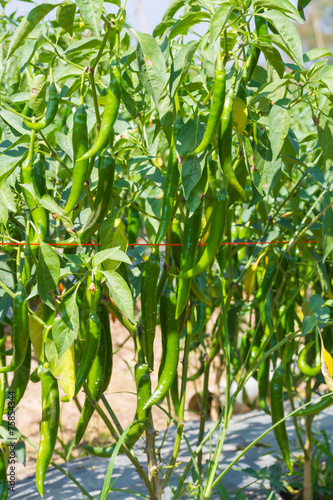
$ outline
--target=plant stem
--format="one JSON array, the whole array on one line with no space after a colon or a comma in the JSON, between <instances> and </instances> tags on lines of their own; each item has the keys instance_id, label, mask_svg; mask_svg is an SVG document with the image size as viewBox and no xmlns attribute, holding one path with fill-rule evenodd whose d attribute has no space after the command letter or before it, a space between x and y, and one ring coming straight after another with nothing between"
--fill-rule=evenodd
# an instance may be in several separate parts
<instances>
[{"instance_id":1,"label":"plant stem","mask_svg":"<svg viewBox=\"0 0 333 500\"><path fill-rule=\"evenodd\" d=\"M311 468L312 460L312 426L313 416L309 415L305 417L305 432L304 455L304 462L303 485L303 500L313 500L312 489L312 472ZM306 404L311 400L311 378L307 381L306 390Z\"/></svg>"},{"instance_id":2,"label":"plant stem","mask_svg":"<svg viewBox=\"0 0 333 500\"><path fill-rule=\"evenodd\" d=\"M129 449L124 445L122 445L121 449L131 461L143 482L146 486L152 499L154 499L154 492L153 487L146 473L143 468L138 461L133 455ZM86 382L85 382L83 387L86 394L93 405L95 409L102 419L106 425L110 432L112 437L117 440L120 438L112 424L98 403L94 399L92 395Z\"/></svg>"},{"instance_id":3,"label":"plant stem","mask_svg":"<svg viewBox=\"0 0 333 500\"><path fill-rule=\"evenodd\" d=\"M181 383L180 400L179 412L178 416L176 436L174 443L173 453L167 470L163 478L162 483L162 489L163 491L168 482L172 472L174 466L175 466L179 451L183 432L184 422L186 395L187 376L188 368L188 361L190 348L192 327L193 317L193 307L190 307L189 318L187 323L183 361L183 367Z\"/></svg>"},{"instance_id":4,"label":"plant stem","mask_svg":"<svg viewBox=\"0 0 333 500\"><path fill-rule=\"evenodd\" d=\"M157 463L155 443L155 431L152 418L150 413L146 429L146 452L148 464L148 473L150 482L153 486L154 492L154 497L150 496L150 500L161 500L163 491L161 487L161 484L159 476L159 471Z\"/></svg>"},{"instance_id":5,"label":"plant stem","mask_svg":"<svg viewBox=\"0 0 333 500\"><path fill-rule=\"evenodd\" d=\"M223 429L219 437L212 461L212 465L209 471L205 488L202 498L202 500L207 500L211 497L212 491L215 485L214 479L217 471L219 460L222 450L233 408L234 401L230 400L231 372L231 349L228 328L227 313L222 280L220 278L219 283L219 288L221 300L222 317L223 325L223 332L224 334L222 343L226 361L226 393L225 391L226 400L225 400Z\"/></svg>"}]
</instances>

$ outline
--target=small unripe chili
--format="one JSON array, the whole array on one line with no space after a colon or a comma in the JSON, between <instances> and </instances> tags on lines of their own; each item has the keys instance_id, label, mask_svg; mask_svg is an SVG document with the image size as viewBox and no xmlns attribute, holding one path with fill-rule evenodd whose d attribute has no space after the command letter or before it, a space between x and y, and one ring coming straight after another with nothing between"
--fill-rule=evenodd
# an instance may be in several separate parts
<instances>
[{"instance_id":1,"label":"small unripe chili","mask_svg":"<svg viewBox=\"0 0 333 500\"><path fill-rule=\"evenodd\" d=\"M300 352L297 360L298 366L301 372L306 375L311 377L319 374L321 370L321 358L320 351L321 350L317 349L315 361L315 365L313 367L309 366L307 362L306 361L306 356L308 352L311 348L315 342L316 341L311 341L313 342L308 343Z\"/></svg>"},{"instance_id":2,"label":"small unripe chili","mask_svg":"<svg viewBox=\"0 0 333 500\"><path fill-rule=\"evenodd\" d=\"M270 385L271 407L272 424L274 425L279 421L284 418L283 393L283 385L285 373L282 367L278 367L274 372ZM274 429L274 433L283 457L285 464L288 469L290 474L292 473L293 469L290 458L290 449L285 420Z\"/></svg>"}]
</instances>

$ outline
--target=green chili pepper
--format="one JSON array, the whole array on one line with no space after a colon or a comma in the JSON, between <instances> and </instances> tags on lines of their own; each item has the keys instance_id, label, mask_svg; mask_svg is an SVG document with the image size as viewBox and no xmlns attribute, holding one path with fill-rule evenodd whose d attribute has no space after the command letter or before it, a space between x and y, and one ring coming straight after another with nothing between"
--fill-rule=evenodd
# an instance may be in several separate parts
<instances>
[{"instance_id":1,"label":"green chili pepper","mask_svg":"<svg viewBox=\"0 0 333 500\"><path fill-rule=\"evenodd\" d=\"M27 353L29 342L29 330L28 307L27 296L20 277L17 287L17 291L14 297L13 308L13 334L12 338L13 348L13 355L10 363L6 366L0 368L0 373L3 373L13 371L20 367L24 361Z\"/></svg>"},{"instance_id":2,"label":"green chili pepper","mask_svg":"<svg viewBox=\"0 0 333 500\"><path fill-rule=\"evenodd\" d=\"M269 261L263 278L256 295L254 299L251 304L252 309L261 303L267 295L272 284L272 281L275 275L276 269L276 265L274 257L270 255Z\"/></svg>"},{"instance_id":3,"label":"green chili pepper","mask_svg":"<svg viewBox=\"0 0 333 500\"><path fill-rule=\"evenodd\" d=\"M247 74L246 81L243 80L244 89L250 80L257 65L259 58L260 54L260 50L256 45L247 58L246 65ZM255 16L255 33L258 38L268 34L267 22L265 18L261 16ZM258 13L263 11L263 9L259 9Z\"/></svg>"},{"instance_id":4,"label":"green chili pepper","mask_svg":"<svg viewBox=\"0 0 333 500\"><path fill-rule=\"evenodd\" d=\"M58 96L55 84L53 78L53 74L51 71L51 81L49 91L49 101L47 107L46 112L43 118L37 122L32 122L24 118L24 123L30 130L39 131L43 129L52 123L55 117L58 110Z\"/></svg>"},{"instance_id":5,"label":"green chili pepper","mask_svg":"<svg viewBox=\"0 0 333 500\"><path fill-rule=\"evenodd\" d=\"M308 352L315 342L316 341L311 341L313 342L308 343L301 351L298 357L297 363L299 368L302 373L310 377L315 376L321 371L321 358L320 351L321 350L317 349L316 354L315 365L312 367L309 366L306 361L306 356Z\"/></svg>"},{"instance_id":6,"label":"green chili pepper","mask_svg":"<svg viewBox=\"0 0 333 500\"><path fill-rule=\"evenodd\" d=\"M103 393L105 384L104 377L106 365L111 362L107 357L108 353L107 346L107 335L105 329L101 327L101 332L100 341L97 354L94 360L90 371L87 378L88 387L95 401L98 402ZM72 446L76 446L81 440L85 432L89 422L94 412L94 407L87 395L86 395L80 418L77 426L76 433Z\"/></svg>"},{"instance_id":7,"label":"green chili pepper","mask_svg":"<svg viewBox=\"0 0 333 500\"><path fill-rule=\"evenodd\" d=\"M106 153L105 153L99 157L99 176L96 196L93 209L88 219L82 228L78 231L77 235L82 243L89 241L96 231L98 231L101 225L108 213L112 197L115 168L115 161L113 157ZM70 243L75 243L74 238L70 238L62 242L66 246ZM46 239L46 243L54 243L54 240ZM58 246L61 246L59 242L57 242Z\"/></svg>"},{"instance_id":8,"label":"green chili pepper","mask_svg":"<svg viewBox=\"0 0 333 500\"><path fill-rule=\"evenodd\" d=\"M135 376L137 392L137 406L134 420L125 438L124 443L127 448L132 448L137 441L142 435L146 428L150 412L151 411L144 408L150 396L151 390L151 385L149 369L148 365L144 363L144 361L140 343L137 332L136 339L138 351L138 362L135 366ZM115 444L104 448L96 447L84 446L84 449L94 456L103 457L111 457L115 447Z\"/></svg>"},{"instance_id":9,"label":"green chili pepper","mask_svg":"<svg viewBox=\"0 0 333 500\"><path fill-rule=\"evenodd\" d=\"M66 205L65 208L66 213L70 213L78 203L87 175L89 164L89 159L77 161L77 159L85 154L88 150L88 140L87 117L83 97L81 94L80 103L74 115L73 126L73 138L72 142L73 144L74 164L72 184L71 192Z\"/></svg>"},{"instance_id":10,"label":"green chili pepper","mask_svg":"<svg viewBox=\"0 0 333 500\"><path fill-rule=\"evenodd\" d=\"M118 67L112 67L110 74L110 82L104 110L99 131L94 144L91 149L78 159L78 161L86 160L94 156L102 150L107 144L114 124L118 116L118 112L120 103L121 89L121 74Z\"/></svg>"},{"instance_id":11,"label":"green chili pepper","mask_svg":"<svg viewBox=\"0 0 333 500\"><path fill-rule=\"evenodd\" d=\"M39 193L40 197L44 196L47 192L46 185L46 178L45 176L46 172L45 159L43 155L39 153L38 157L39 156L36 162L35 161L33 167L34 171L33 173L38 193Z\"/></svg>"},{"instance_id":12,"label":"green chili pepper","mask_svg":"<svg viewBox=\"0 0 333 500\"><path fill-rule=\"evenodd\" d=\"M298 411L296 415L299 416L303 417L311 415L316 415L318 414L325 409L331 406L333 402L332 392L328 394L324 395L321 400L317 403L310 405L305 408Z\"/></svg>"},{"instance_id":13,"label":"green chili pepper","mask_svg":"<svg viewBox=\"0 0 333 500\"><path fill-rule=\"evenodd\" d=\"M126 233L129 244L133 244L136 243L138 237L140 225L139 213L136 209L131 206L128 208L127 217Z\"/></svg>"},{"instance_id":14,"label":"green chili pepper","mask_svg":"<svg viewBox=\"0 0 333 500\"><path fill-rule=\"evenodd\" d=\"M86 380L96 358L99 346L101 334L101 323L97 311L98 302L95 299L95 292L91 294L91 300L88 320L86 326L86 333L85 342L81 359L76 377L75 391L75 395L77 394L85 381ZM100 285L96 278L95 284L97 289Z\"/></svg>"},{"instance_id":15,"label":"green chili pepper","mask_svg":"<svg viewBox=\"0 0 333 500\"><path fill-rule=\"evenodd\" d=\"M176 141L175 127L177 130L178 124L175 123L172 132L170 149L165 181L164 186L164 192L162 202L162 214L161 219L157 233L155 242L158 244L163 240L166 235L168 228L172 218L176 196L178 190L179 176L179 171L178 164L182 163L182 158L177 156L177 153L175 145ZM177 116L176 121L179 120Z\"/></svg>"},{"instance_id":16,"label":"green chili pepper","mask_svg":"<svg viewBox=\"0 0 333 500\"><path fill-rule=\"evenodd\" d=\"M36 482L37 488L41 496L43 497L45 475L53 454L55 448L59 423L59 416L60 410L58 385L57 381L52 374L49 368L48 363L44 363L38 371L42 387L42 419L40 425L40 440L37 457L36 470Z\"/></svg>"},{"instance_id":17,"label":"green chili pepper","mask_svg":"<svg viewBox=\"0 0 333 500\"><path fill-rule=\"evenodd\" d=\"M4 453L1 448L0 451L0 496L1 500L7 500L8 496L8 489L7 474L7 470L5 457Z\"/></svg>"},{"instance_id":18,"label":"green chili pepper","mask_svg":"<svg viewBox=\"0 0 333 500\"><path fill-rule=\"evenodd\" d=\"M180 274L186 273L188 271L193 268L195 255L199 237L201 222L202 208L202 204L200 204L193 214L190 216L188 211L186 218L184 229L183 242L181 249ZM176 313L176 319L178 319L187 304L191 288L192 279L186 279L180 278L178 282Z\"/></svg>"},{"instance_id":19,"label":"green chili pepper","mask_svg":"<svg viewBox=\"0 0 333 500\"><path fill-rule=\"evenodd\" d=\"M157 303L156 294L160 269L160 261L158 247L154 247L149 257L144 266L141 281L141 323L143 342L143 350L149 367L153 370L154 368L154 344L157 315Z\"/></svg>"},{"instance_id":20,"label":"green chili pepper","mask_svg":"<svg viewBox=\"0 0 333 500\"><path fill-rule=\"evenodd\" d=\"M218 145L220 162L223 173L230 184L241 196L244 200L246 198L245 191L239 183L234 172L232 162L232 138L233 116L233 100L238 71L236 66L232 80L231 86L226 98L220 123L220 130L218 138Z\"/></svg>"},{"instance_id":21,"label":"green chili pepper","mask_svg":"<svg viewBox=\"0 0 333 500\"><path fill-rule=\"evenodd\" d=\"M259 404L263 411L269 415L271 414L268 406L266 400L268 395L269 383L270 360L270 358L266 358L261 364L258 370L258 378L259 400Z\"/></svg>"},{"instance_id":22,"label":"green chili pepper","mask_svg":"<svg viewBox=\"0 0 333 500\"><path fill-rule=\"evenodd\" d=\"M285 372L282 367L278 367L274 372L270 385L271 405L272 425L276 424L279 421L284 418L283 395L283 385ZM292 473L293 469L290 458L290 450L285 421L274 428L274 433L283 457L285 464L288 469L290 474Z\"/></svg>"},{"instance_id":23,"label":"green chili pepper","mask_svg":"<svg viewBox=\"0 0 333 500\"><path fill-rule=\"evenodd\" d=\"M103 394L107 390L111 379L112 374L113 362L113 350L111 334L110 319L108 310L105 305L101 305L99 315L101 323L102 333L105 337L106 360L103 377Z\"/></svg>"},{"instance_id":24,"label":"green chili pepper","mask_svg":"<svg viewBox=\"0 0 333 500\"><path fill-rule=\"evenodd\" d=\"M173 219L171 227L171 241L172 245L171 250L176 266L179 271L180 268L181 253L182 243L182 236L178 219Z\"/></svg>"},{"instance_id":25,"label":"green chili pepper","mask_svg":"<svg viewBox=\"0 0 333 500\"><path fill-rule=\"evenodd\" d=\"M89 240L100 227L103 221L107 215L109 210L112 198L113 185L115 169L115 161L113 157L107 154L100 155L99 170L99 176L96 196L94 204L94 208L84 226L78 233L79 240L83 243Z\"/></svg>"},{"instance_id":26,"label":"green chili pepper","mask_svg":"<svg viewBox=\"0 0 333 500\"><path fill-rule=\"evenodd\" d=\"M220 120L224 104L225 96L225 72L223 64L218 64L215 73L215 86L213 99L205 132L202 141L194 151L188 154L188 156L196 155L202 152L210 143L218 126L219 120Z\"/></svg>"},{"instance_id":27,"label":"green chili pepper","mask_svg":"<svg viewBox=\"0 0 333 500\"><path fill-rule=\"evenodd\" d=\"M219 249L225 225L226 214L228 198L227 193L223 186L218 193L214 205L214 216L211 225L210 233L207 241L207 245L200 259L194 267L186 272L177 276L179 278L191 278L202 272L210 265Z\"/></svg>"},{"instance_id":28,"label":"green chili pepper","mask_svg":"<svg viewBox=\"0 0 333 500\"><path fill-rule=\"evenodd\" d=\"M33 221L38 233L30 243L34 244L39 242L39 238L43 241L47 233L48 221L48 217L45 208L41 206L37 206L34 198L30 192L24 189L23 192L26 203L31 213ZM21 169L21 184L32 184L37 197L41 198L34 176L34 168L33 164L34 154L34 149L35 131L33 130L31 134L29 153L26 159L22 164Z\"/></svg>"},{"instance_id":29,"label":"green chili pepper","mask_svg":"<svg viewBox=\"0 0 333 500\"><path fill-rule=\"evenodd\" d=\"M179 334L178 323L175 317L176 309L176 297L172 287L172 282L170 282L161 296L160 303L160 317L162 336L165 351L163 355L163 367L160 374L157 385L153 393L143 408L147 409L155 404L159 403L165 396L171 387L176 376L179 359Z\"/></svg>"}]
</instances>

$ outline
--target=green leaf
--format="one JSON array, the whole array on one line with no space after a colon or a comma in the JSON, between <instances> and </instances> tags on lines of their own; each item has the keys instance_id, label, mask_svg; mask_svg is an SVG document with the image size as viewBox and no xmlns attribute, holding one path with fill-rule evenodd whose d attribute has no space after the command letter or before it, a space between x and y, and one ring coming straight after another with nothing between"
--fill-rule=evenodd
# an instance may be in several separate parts
<instances>
[{"instance_id":1,"label":"green leaf","mask_svg":"<svg viewBox=\"0 0 333 500\"><path fill-rule=\"evenodd\" d=\"M169 82L170 92L170 96L173 97L183 82L185 78L188 73L189 67L193 59L195 53L197 49L199 42L195 41L191 41L180 47L179 51L173 61L171 67L170 84Z\"/></svg>"},{"instance_id":2,"label":"green leaf","mask_svg":"<svg viewBox=\"0 0 333 500\"><path fill-rule=\"evenodd\" d=\"M210 34L210 38L211 44L215 43L217 38L223 30L228 20L233 9L233 5L229 2L225 2L221 7L217 9L211 20Z\"/></svg>"},{"instance_id":3,"label":"green leaf","mask_svg":"<svg viewBox=\"0 0 333 500\"><path fill-rule=\"evenodd\" d=\"M117 247L121 249L124 255L126 253L128 245L128 241L126 235L126 229L124 224L122 220L118 218L111 217L104 220L101 227L100 236L100 241L101 245L99 254L103 251L108 251L105 249L113 249L113 247ZM111 259L103 262L103 268L106 270L116 270L120 264L120 260L113 260Z\"/></svg>"},{"instance_id":4,"label":"green leaf","mask_svg":"<svg viewBox=\"0 0 333 500\"><path fill-rule=\"evenodd\" d=\"M273 10L282 12L286 14L290 18L299 23L304 23L297 9L287 0L253 0L253 7L272 9Z\"/></svg>"},{"instance_id":5,"label":"green leaf","mask_svg":"<svg viewBox=\"0 0 333 500\"><path fill-rule=\"evenodd\" d=\"M196 156L187 157L184 162L182 166L181 172L181 176L185 199L188 200L193 189L199 182L204 168L205 162L204 158L205 154L203 153L200 157Z\"/></svg>"},{"instance_id":6,"label":"green leaf","mask_svg":"<svg viewBox=\"0 0 333 500\"><path fill-rule=\"evenodd\" d=\"M59 279L60 273L60 265L59 258L57 254L53 248L49 245L41 241L39 247L39 257L37 265L36 273L38 289L38 293L43 301L46 302L49 300L49 294L55 291Z\"/></svg>"},{"instance_id":7,"label":"green leaf","mask_svg":"<svg viewBox=\"0 0 333 500\"><path fill-rule=\"evenodd\" d=\"M16 212L16 205L14 196L12 191L10 187L6 181L3 181L0 185L0 203L1 203L7 207L11 212Z\"/></svg>"},{"instance_id":8,"label":"green leaf","mask_svg":"<svg viewBox=\"0 0 333 500\"><path fill-rule=\"evenodd\" d=\"M208 186L207 182L208 178L207 168L204 168L203 172L199 181L194 187L192 190L190 195L187 201L190 211L190 216L193 214L200 204L202 199L202 196L206 193Z\"/></svg>"},{"instance_id":9,"label":"green leaf","mask_svg":"<svg viewBox=\"0 0 333 500\"><path fill-rule=\"evenodd\" d=\"M101 40L100 38L91 36L91 37L78 40L75 41L69 45L65 52L66 54L75 52L76 51L80 51L84 49L99 48L101 44Z\"/></svg>"},{"instance_id":10,"label":"green leaf","mask_svg":"<svg viewBox=\"0 0 333 500\"><path fill-rule=\"evenodd\" d=\"M260 194L264 196L271 192L277 184L279 180L282 167L282 159L280 158L272 162L272 149L267 135L265 132L260 138L258 142L258 146L255 152L255 161L257 170L253 174L253 183Z\"/></svg>"},{"instance_id":11,"label":"green leaf","mask_svg":"<svg viewBox=\"0 0 333 500\"><path fill-rule=\"evenodd\" d=\"M137 52L137 57L141 81L146 90L151 95L157 107L164 87L166 75L166 70L164 58L159 45L155 39L150 35L138 32L134 32L138 39Z\"/></svg>"},{"instance_id":12,"label":"green leaf","mask_svg":"<svg viewBox=\"0 0 333 500\"><path fill-rule=\"evenodd\" d=\"M33 8L22 20L16 29L11 40L8 50L7 61L14 53L26 40L28 36L40 21L50 12L59 5L58 3L52 4L48 3L44 3Z\"/></svg>"},{"instance_id":13,"label":"green leaf","mask_svg":"<svg viewBox=\"0 0 333 500\"><path fill-rule=\"evenodd\" d=\"M127 255L121 249L120 251L120 247L113 247L115 248L110 248L96 253L93 258L92 263L94 267L98 266L100 264L105 261L105 260L110 259L114 260L120 263L121 262L126 262L127 264L131 264L131 261Z\"/></svg>"},{"instance_id":14,"label":"green leaf","mask_svg":"<svg viewBox=\"0 0 333 500\"><path fill-rule=\"evenodd\" d=\"M316 318L315 315L311 315L309 316L305 316L303 319L302 332L303 336L304 336L311 332L315 326L316 322Z\"/></svg>"},{"instance_id":15,"label":"green leaf","mask_svg":"<svg viewBox=\"0 0 333 500\"><path fill-rule=\"evenodd\" d=\"M179 10L179 9L185 5L186 1L187 0L173 0L164 14L162 20L162 22L166 22L168 19L173 18L174 14L176 14Z\"/></svg>"},{"instance_id":16,"label":"green leaf","mask_svg":"<svg viewBox=\"0 0 333 500\"><path fill-rule=\"evenodd\" d=\"M62 222L64 226L78 244L80 244L80 240L75 231L73 226L73 222L71 218L57 203L50 195L46 194L39 200L42 206L53 214L56 214Z\"/></svg>"},{"instance_id":17,"label":"green leaf","mask_svg":"<svg viewBox=\"0 0 333 500\"><path fill-rule=\"evenodd\" d=\"M58 7L56 15L56 19L60 27L61 27L72 36L73 36L73 28L74 20L75 16L76 6L74 3L70 2L65 2L67 3L63 3Z\"/></svg>"},{"instance_id":18,"label":"green leaf","mask_svg":"<svg viewBox=\"0 0 333 500\"><path fill-rule=\"evenodd\" d=\"M179 35L187 35L189 30L193 26L195 26L204 21L207 21L210 17L209 13L203 12L191 12L186 15L183 19L177 22L171 30L169 36L169 41Z\"/></svg>"},{"instance_id":19,"label":"green leaf","mask_svg":"<svg viewBox=\"0 0 333 500\"><path fill-rule=\"evenodd\" d=\"M17 63L20 69L20 73L22 73L26 66L31 60L35 54L38 48L39 48L46 42L46 38L41 34L37 39L29 40L24 43L19 49L17 55Z\"/></svg>"},{"instance_id":20,"label":"green leaf","mask_svg":"<svg viewBox=\"0 0 333 500\"><path fill-rule=\"evenodd\" d=\"M268 43L260 41L255 45L262 51L266 59L271 65L277 73L280 78L282 78L284 73L284 67L281 55L277 49Z\"/></svg>"},{"instance_id":21,"label":"green leaf","mask_svg":"<svg viewBox=\"0 0 333 500\"><path fill-rule=\"evenodd\" d=\"M1 110L0 112L0 116L4 123L9 127L9 131L12 136L13 137L7 136L7 131L5 131L5 137L3 134L2 138L11 140L20 136L23 136L27 134L27 130L22 127L22 119L18 116L9 111L5 110Z\"/></svg>"},{"instance_id":22,"label":"green leaf","mask_svg":"<svg viewBox=\"0 0 333 500\"><path fill-rule=\"evenodd\" d=\"M11 156L5 154L1 156L1 160L0 161L2 165L0 168L0 184L10 176L14 171L22 162L26 157L27 156L27 152L25 152L25 154L17 160Z\"/></svg>"},{"instance_id":23,"label":"green leaf","mask_svg":"<svg viewBox=\"0 0 333 500\"><path fill-rule=\"evenodd\" d=\"M280 152L284 142L289 130L290 118L290 110L288 109L289 99L281 99L276 102L271 109L269 116L269 137L272 148L272 161L274 162L278 156Z\"/></svg>"},{"instance_id":24,"label":"green leaf","mask_svg":"<svg viewBox=\"0 0 333 500\"><path fill-rule=\"evenodd\" d=\"M82 15L84 22L92 26L93 29L98 36L100 34L99 25L103 9L103 0L76 0L76 3L78 6Z\"/></svg>"},{"instance_id":25,"label":"green leaf","mask_svg":"<svg viewBox=\"0 0 333 500\"><path fill-rule=\"evenodd\" d=\"M112 300L121 312L130 320L135 323L134 317L133 304L133 300L131 292L128 286L123 278L119 274L114 271L102 271L102 272L106 278L108 288L110 292L110 296Z\"/></svg>"},{"instance_id":26,"label":"green leaf","mask_svg":"<svg viewBox=\"0 0 333 500\"><path fill-rule=\"evenodd\" d=\"M332 206L324 213L323 220L322 230L323 236L323 257L325 261L333 250L333 208ZM324 196L324 207L326 207L333 202L333 192L327 192Z\"/></svg>"},{"instance_id":27,"label":"green leaf","mask_svg":"<svg viewBox=\"0 0 333 500\"><path fill-rule=\"evenodd\" d=\"M73 343L79 328L79 311L76 299L77 291L77 287L74 293L64 298L59 305L58 313L60 316L54 322L52 329L52 335L55 343L59 358L61 358L66 351L71 347Z\"/></svg>"},{"instance_id":28,"label":"green leaf","mask_svg":"<svg viewBox=\"0 0 333 500\"><path fill-rule=\"evenodd\" d=\"M47 80L45 74L40 74L35 76L32 82L30 94L29 106L37 116L41 115L44 111L45 105L46 90L46 86Z\"/></svg>"},{"instance_id":29,"label":"green leaf","mask_svg":"<svg viewBox=\"0 0 333 500\"><path fill-rule=\"evenodd\" d=\"M107 472L104 481L102 490L100 494L100 500L107 500L110 490L110 485L112 477L113 470L116 459L117 456L122 445L131 426L131 424L129 424L120 437L116 444L109 462Z\"/></svg>"},{"instance_id":30,"label":"green leaf","mask_svg":"<svg viewBox=\"0 0 333 500\"><path fill-rule=\"evenodd\" d=\"M283 14L280 12L271 10L262 14L262 16L272 23L279 34L284 46L286 47L294 62L296 62L301 69L303 66L303 61L302 44L297 30L294 24ZM264 37L266 39L269 35Z\"/></svg>"},{"instance_id":31,"label":"green leaf","mask_svg":"<svg viewBox=\"0 0 333 500\"><path fill-rule=\"evenodd\" d=\"M327 49L321 48L313 48L315 49L311 49L308 51L303 55L303 59L304 63L312 61L319 58L326 57L332 57L332 52Z\"/></svg>"}]
</instances>

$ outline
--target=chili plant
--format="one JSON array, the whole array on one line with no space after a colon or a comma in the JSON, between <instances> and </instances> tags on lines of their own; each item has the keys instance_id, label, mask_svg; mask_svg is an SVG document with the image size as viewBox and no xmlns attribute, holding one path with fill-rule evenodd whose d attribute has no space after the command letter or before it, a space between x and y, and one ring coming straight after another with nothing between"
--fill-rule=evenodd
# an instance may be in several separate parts
<instances>
[{"instance_id":1,"label":"chili plant","mask_svg":"<svg viewBox=\"0 0 333 500\"><path fill-rule=\"evenodd\" d=\"M67 447L68 455L83 442L86 452L97 457L112 457L100 498L107 499L116 454L125 453L138 473L150 499L160 499L175 471L178 481L171 498L189 497L209 499L214 491L226 499L223 478L239 459L269 432L273 431L286 469L291 475L300 450L304 457L303 499L314 499L311 479L313 418L332 403L332 274L331 257L333 244L332 155L332 54L323 48L303 52L296 24L305 22L304 7L311 2L299 0L297 8L287 0L230 0L174 0L151 35L136 31L126 22L126 2L110 1L43 3L33 7L27 16L6 15L7 0L3 0L1 22L0 152L1 300L0 411L1 415L0 498L7 499L8 427L30 380L42 388L42 405L39 444L12 428L16 440L37 448L36 483L42 496L49 466L52 460L59 439L60 403L75 401L81 411L73 442ZM219 461L237 397L251 377L258 379L258 404L272 418L272 425L222 470ZM137 401L132 422L124 432L105 394L112 376L113 344L110 313L130 334ZM196 448L182 472L177 468L190 385L194 379L201 384L200 421ZM226 397L216 424L207 432L209 385L216 361L226 380ZM171 458L155 447L154 406L160 407L177 427ZM85 434L94 411L102 417L111 438L97 447L86 446ZM293 419L298 443L296 452L289 443L285 419ZM208 463L203 461L203 446L220 429ZM139 438L145 439L146 467L134 455ZM159 325L162 333L162 353L154 339ZM159 372L157 386L151 386L151 371ZM76 397L82 389L86 395L82 409ZM93 498L74 477L70 476L86 497ZM197 359L196 372L191 372L190 359ZM32 372L31 357L37 358L38 368ZM231 383L236 382L237 391L231 396Z\"/></svg>"}]
</instances>

